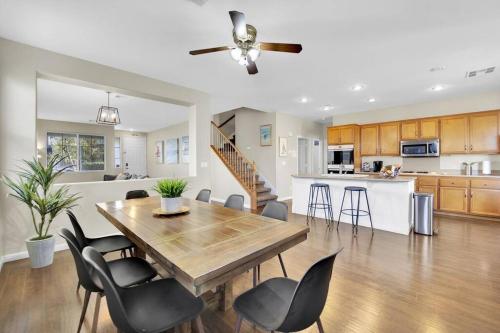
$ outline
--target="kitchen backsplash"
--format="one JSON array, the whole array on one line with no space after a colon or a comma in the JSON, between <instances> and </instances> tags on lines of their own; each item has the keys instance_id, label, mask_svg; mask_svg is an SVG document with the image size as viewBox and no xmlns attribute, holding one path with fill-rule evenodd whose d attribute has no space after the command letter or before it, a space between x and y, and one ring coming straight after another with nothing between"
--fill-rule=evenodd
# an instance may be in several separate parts
<instances>
[{"instance_id":1,"label":"kitchen backsplash","mask_svg":"<svg viewBox=\"0 0 500 333\"><path fill-rule=\"evenodd\" d=\"M496 170L500 170L500 155L442 155L439 157L411 158L407 157L391 156L368 156L362 157L362 162L369 162L370 164L374 161L379 160L383 161L384 165L395 164L401 164L403 170L422 171L456 170L462 169L462 163L465 162L469 163L474 162L491 161L491 169ZM481 164L477 165L474 165L473 170L481 170Z\"/></svg>"}]
</instances>

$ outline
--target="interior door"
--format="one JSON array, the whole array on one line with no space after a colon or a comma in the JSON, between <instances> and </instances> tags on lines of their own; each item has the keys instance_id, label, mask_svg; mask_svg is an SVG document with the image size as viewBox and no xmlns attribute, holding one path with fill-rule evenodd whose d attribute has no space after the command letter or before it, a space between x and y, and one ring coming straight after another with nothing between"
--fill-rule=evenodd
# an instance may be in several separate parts
<instances>
[{"instance_id":1,"label":"interior door","mask_svg":"<svg viewBox=\"0 0 500 333\"><path fill-rule=\"evenodd\" d=\"M146 136L125 136L123 141L124 161L124 168L125 172L132 174L143 175L147 175L147 171L146 152L147 149L146 144Z\"/></svg>"},{"instance_id":2,"label":"interior door","mask_svg":"<svg viewBox=\"0 0 500 333\"><path fill-rule=\"evenodd\" d=\"M311 164L310 162L311 158L309 143L309 139L305 138L298 138L298 174L310 174L311 172Z\"/></svg>"}]
</instances>

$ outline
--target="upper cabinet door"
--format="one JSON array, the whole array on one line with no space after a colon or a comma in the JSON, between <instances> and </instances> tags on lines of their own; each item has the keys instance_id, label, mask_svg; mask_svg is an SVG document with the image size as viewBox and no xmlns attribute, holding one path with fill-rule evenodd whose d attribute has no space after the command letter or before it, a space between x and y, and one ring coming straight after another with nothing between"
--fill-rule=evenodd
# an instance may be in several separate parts
<instances>
[{"instance_id":1,"label":"upper cabinet door","mask_svg":"<svg viewBox=\"0 0 500 333\"><path fill-rule=\"evenodd\" d=\"M343 144L354 144L354 126L349 126L347 127L341 127L340 130L340 143Z\"/></svg>"},{"instance_id":2,"label":"upper cabinet door","mask_svg":"<svg viewBox=\"0 0 500 333\"><path fill-rule=\"evenodd\" d=\"M328 127L327 135L327 139L328 145L335 145L340 144L340 129L337 127Z\"/></svg>"},{"instance_id":3,"label":"upper cabinet door","mask_svg":"<svg viewBox=\"0 0 500 333\"><path fill-rule=\"evenodd\" d=\"M499 152L498 141L498 116L496 112L490 113L474 115L470 115L469 120L469 153L495 153Z\"/></svg>"},{"instance_id":4,"label":"upper cabinet door","mask_svg":"<svg viewBox=\"0 0 500 333\"><path fill-rule=\"evenodd\" d=\"M411 140L418 139L419 135L418 130L419 121L417 120L411 120L409 121L405 121L401 123L401 139L404 140Z\"/></svg>"},{"instance_id":5,"label":"upper cabinet door","mask_svg":"<svg viewBox=\"0 0 500 333\"><path fill-rule=\"evenodd\" d=\"M442 154L462 154L468 152L468 121L467 116L451 116L447 117L441 118L441 138L440 142Z\"/></svg>"},{"instance_id":6,"label":"upper cabinet door","mask_svg":"<svg viewBox=\"0 0 500 333\"><path fill-rule=\"evenodd\" d=\"M380 139L380 155L396 156L400 154L400 132L399 134L400 122L393 122L391 123L384 123L379 125Z\"/></svg>"},{"instance_id":7,"label":"upper cabinet door","mask_svg":"<svg viewBox=\"0 0 500 333\"><path fill-rule=\"evenodd\" d=\"M420 122L420 138L427 139L435 138L439 138L439 119L437 118L431 118L429 119L421 119Z\"/></svg>"},{"instance_id":8,"label":"upper cabinet door","mask_svg":"<svg viewBox=\"0 0 500 333\"><path fill-rule=\"evenodd\" d=\"M373 156L378 155L378 125L367 125L365 126L361 126L360 132L361 140L361 156Z\"/></svg>"}]
</instances>

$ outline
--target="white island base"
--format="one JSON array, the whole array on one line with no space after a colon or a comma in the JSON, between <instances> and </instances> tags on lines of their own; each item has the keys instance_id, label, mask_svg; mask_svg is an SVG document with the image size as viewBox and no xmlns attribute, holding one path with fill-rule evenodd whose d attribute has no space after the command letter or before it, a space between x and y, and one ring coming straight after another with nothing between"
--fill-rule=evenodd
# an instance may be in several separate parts
<instances>
[{"instance_id":1,"label":"white island base","mask_svg":"<svg viewBox=\"0 0 500 333\"><path fill-rule=\"evenodd\" d=\"M293 192L292 213L307 215L307 210L310 185L314 183L324 183L329 184L332 201L334 220L337 222L345 186L359 186L367 188L367 192L374 229L382 230L407 235L411 232L412 224L412 195L414 191L414 177L398 177L394 179L387 179L376 176L346 175L337 175L309 176L293 175L292 180ZM358 226L370 227L369 216L360 216ZM351 199L348 191L344 201L344 208L351 208ZM363 194L360 199L360 210L367 210L366 200ZM340 221L351 224L351 219L349 215L342 214ZM317 218L324 218L324 211L318 208L315 214ZM353 208L356 209L358 192L353 192ZM321 194L317 200L321 203Z\"/></svg>"}]
</instances>

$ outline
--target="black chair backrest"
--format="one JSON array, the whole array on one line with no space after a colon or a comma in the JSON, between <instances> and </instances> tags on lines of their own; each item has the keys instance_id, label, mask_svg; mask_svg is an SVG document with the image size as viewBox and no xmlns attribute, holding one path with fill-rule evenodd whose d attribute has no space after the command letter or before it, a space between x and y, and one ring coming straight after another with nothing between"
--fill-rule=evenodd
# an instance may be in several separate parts
<instances>
[{"instance_id":1,"label":"black chair backrest","mask_svg":"<svg viewBox=\"0 0 500 333\"><path fill-rule=\"evenodd\" d=\"M328 293L332 272L334 262L337 255L344 248L340 248L334 253L318 261L310 267L298 284L294 293L288 312L281 325L277 330L281 332L294 332L303 330L315 323L320 316L325 304Z\"/></svg>"},{"instance_id":2,"label":"black chair backrest","mask_svg":"<svg viewBox=\"0 0 500 333\"><path fill-rule=\"evenodd\" d=\"M224 207L229 208L240 210L243 210L244 208L244 195L232 194L227 199L224 205Z\"/></svg>"},{"instance_id":3,"label":"black chair backrest","mask_svg":"<svg viewBox=\"0 0 500 333\"><path fill-rule=\"evenodd\" d=\"M125 199L127 200L132 199L137 199L150 197L147 191L143 190L133 190L127 192L126 195Z\"/></svg>"},{"instance_id":4,"label":"black chair backrest","mask_svg":"<svg viewBox=\"0 0 500 333\"><path fill-rule=\"evenodd\" d=\"M78 242L79 247L82 249L86 246L88 245L87 237L85 235L76 217L72 211L68 210L66 212L70 220L75 233L76 234L74 234Z\"/></svg>"},{"instance_id":5,"label":"black chair backrest","mask_svg":"<svg viewBox=\"0 0 500 333\"><path fill-rule=\"evenodd\" d=\"M196 198L196 200L206 202L208 203L210 199L211 191L210 189L202 189L198 194Z\"/></svg>"},{"instance_id":6,"label":"black chair backrest","mask_svg":"<svg viewBox=\"0 0 500 333\"><path fill-rule=\"evenodd\" d=\"M86 263L81 254L82 248L80 247L76 238L72 232L65 228L62 228L58 234L65 239L72 254L75 264L79 281L82 286L87 290L97 292L102 290L98 287L97 287L91 278L89 272L89 267Z\"/></svg>"},{"instance_id":7,"label":"black chair backrest","mask_svg":"<svg viewBox=\"0 0 500 333\"><path fill-rule=\"evenodd\" d=\"M109 312L113 322L118 329L123 332L137 332L139 331L132 326L129 321L121 298L122 288L117 285L112 276L108 266L102 255L92 247L87 247L82 250L82 255L84 259L96 272L103 286L105 296L106 296Z\"/></svg>"},{"instance_id":8,"label":"black chair backrest","mask_svg":"<svg viewBox=\"0 0 500 333\"><path fill-rule=\"evenodd\" d=\"M264 216L284 221L288 221L288 207L285 203L276 201L271 201L266 204L266 205L263 210L261 215Z\"/></svg>"}]
</instances>

